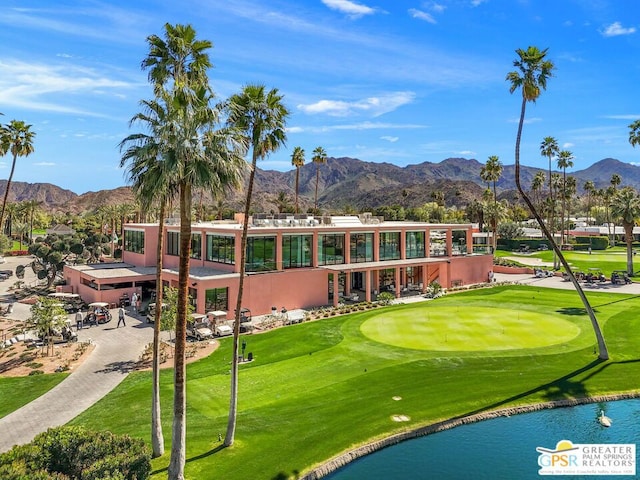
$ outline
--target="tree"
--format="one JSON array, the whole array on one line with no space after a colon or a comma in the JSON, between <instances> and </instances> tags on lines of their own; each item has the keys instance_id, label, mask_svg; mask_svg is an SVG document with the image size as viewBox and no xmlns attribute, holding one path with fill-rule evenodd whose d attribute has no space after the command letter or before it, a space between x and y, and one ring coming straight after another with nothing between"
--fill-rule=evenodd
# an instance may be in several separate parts
<instances>
[{"instance_id":1,"label":"tree","mask_svg":"<svg viewBox=\"0 0 640 480\"><path fill-rule=\"evenodd\" d=\"M591 206L592 199L596 191L595 184L593 181L589 180L585 182L583 188L587 195L587 221L586 219L587 227L590 223L591 211Z\"/></svg>"},{"instance_id":2,"label":"tree","mask_svg":"<svg viewBox=\"0 0 640 480\"><path fill-rule=\"evenodd\" d=\"M633 263L633 230L636 219L640 217L640 198L635 190L631 187L625 187L615 193L610 205L612 216L621 220L625 233L625 238L627 250L627 272L629 276L634 276Z\"/></svg>"},{"instance_id":3,"label":"tree","mask_svg":"<svg viewBox=\"0 0 640 480\"><path fill-rule=\"evenodd\" d=\"M299 169L304 165L305 161L305 151L300 146L295 146L291 157L292 165L296 168L295 189L295 213L298 214L299 212L299 204L298 200L299 192Z\"/></svg>"},{"instance_id":4,"label":"tree","mask_svg":"<svg viewBox=\"0 0 640 480\"><path fill-rule=\"evenodd\" d=\"M606 361L609 357L608 352L603 335L593 310L574 274L561 251L558 247L540 215L531 201L522 188L520 181L520 144L527 103L534 102L539 98L541 91L546 89L547 80L552 74L555 65L545 58L548 49L540 50L536 46L531 46L526 50L520 49L516 50L518 57L513 63L516 70L508 73L506 79L510 84L510 93L520 89L522 97L520 115L515 146L515 182L518 191L532 213L557 256L564 267L578 294L590 318L598 344L599 358Z\"/></svg>"},{"instance_id":5,"label":"tree","mask_svg":"<svg viewBox=\"0 0 640 480\"><path fill-rule=\"evenodd\" d=\"M286 191L281 190L277 194L274 200L279 213L284 213L291 210L291 202L289 197Z\"/></svg>"},{"instance_id":6,"label":"tree","mask_svg":"<svg viewBox=\"0 0 640 480\"><path fill-rule=\"evenodd\" d=\"M141 101L144 111L135 115L130 121L130 125L140 123L149 133L131 134L121 142L120 148L125 150L120 164L121 168L127 165L127 176L133 184L132 189L143 209L147 210L157 203L159 210L156 259L156 304L161 306L163 302L162 276L164 245L164 221L167 201L178 193L175 174L167 169L166 155L171 155L170 151L165 152L163 129L168 122L166 110L161 103L154 101ZM152 403L151 420L152 454L154 458L164 455L164 439L161 420L160 387L160 337L162 308L156 308L152 348Z\"/></svg>"},{"instance_id":7,"label":"tree","mask_svg":"<svg viewBox=\"0 0 640 480\"><path fill-rule=\"evenodd\" d=\"M58 299L46 297L39 297L38 301L32 305L30 321L37 333L47 344L47 355L53 354L53 348L52 337L53 331L63 328L66 324L67 314L62 305L60 304Z\"/></svg>"},{"instance_id":8,"label":"tree","mask_svg":"<svg viewBox=\"0 0 640 480\"><path fill-rule=\"evenodd\" d=\"M169 479L184 479L186 428L186 364L185 360L189 273L191 246L191 208L193 188L205 187L214 191L222 190L224 186L238 184L241 172L242 158L245 152L244 143L233 129L213 129L219 118L219 110L210 106L213 99L213 94L209 85L207 71L211 64L207 50L211 48L211 42L197 39L195 30L189 25L165 25L164 39L154 34L148 37L149 53L142 63L142 68L149 70L148 77L153 86L156 100L164 105L168 120L160 128L163 159L167 161L166 169L175 175L174 181L177 188L180 206L180 225L178 295L174 371L174 395L171 456L168 472Z\"/></svg>"},{"instance_id":9,"label":"tree","mask_svg":"<svg viewBox=\"0 0 640 480\"><path fill-rule=\"evenodd\" d=\"M572 152L565 150L559 152L558 156L557 161L558 168L561 168L563 172L562 193L562 204L561 227L561 243L566 243L565 232L565 220L567 192L567 184L566 169L573 167L573 156Z\"/></svg>"},{"instance_id":10,"label":"tree","mask_svg":"<svg viewBox=\"0 0 640 480\"><path fill-rule=\"evenodd\" d=\"M239 94L233 94L227 102L228 116L227 122L231 126L237 128L246 136L251 149L251 166L246 195L241 242L240 275L235 313L231 377L231 391L228 424L224 442L225 447L234 444L237 414L238 382L238 351L239 333L245 272L246 253L248 232L248 222L257 161L264 158L284 145L286 138L286 122L289 112L283 102L283 96L274 88L267 92L264 85L246 85Z\"/></svg>"},{"instance_id":11,"label":"tree","mask_svg":"<svg viewBox=\"0 0 640 480\"><path fill-rule=\"evenodd\" d=\"M532 180L531 189L535 196L537 205L540 210L543 204L542 197L540 193L544 185L546 180L544 172L538 171Z\"/></svg>"},{"instance_id":12,"label":"tree","mask_svg":"<svg viewBox=\"0 0 640 480\"><path fill-rule=\"evenodd\" d=\"M610 182L610 186L607 192L610 198L612 198L616 195L617 191L617 187L621 184L621 175L614 173L611 177ZM613 233L611 233L611 218L608 223L609 223L608 228L610 237L611 245L615 247L615 222L613 225Z\"/></svg>"},{"instance_id":13,"label":"tree","mask_svg":"<svg viewBox=\"0 0 640 480\"><path fill-rule=\"evenodd\" d=\"M497 246L498 224L504 220L507 216L507 206L504 200L498 202L489 201L484 203L484 218L490 223L493 234L493 252L495 252Z\"/></svg>"},{"instance_id":14,"label":"tree","mask_svg":"<svg viewBox=\"0 0 640 480\"><path fill-rule=\"evenodd\" d=\"M9 152L13 155L11 170L8 178L6 188L0 213L0 226L4 225L4 215L11 183L15 168L16 161L18 157L25 157L34 152L33 140L36 134L30 130L31 126L22 121L16 120L12 120L8 125L0 130L0 157Z\"/></svg>"},{"instance_id":15,"label":"tree","mask_svg":"<svg viewBox=\"0 0 640 480\"><path fill-rule=\"evenodd\" d=\"M316 176L315 197L314 208L317 213L318 209L318 193L319 175L319 171L320 165L324 164L327 160L327 156L326 152L324 148L319 146L313 150L313 154L312 161L316 166Z\"/></svg>"},{"instance_id":16,"label":"tree","mask_svg":"<svg viewBox=\"0 0 640 480\"><path fill-rule=\"evenodd\" d=\"M629 133L629 142L633 148L640 145L640 120L636 120L636 121L629 125L630 132Z\"/></svg>"},{"instance_id":17,"label":"tree","mask_svg":"<svg viewBox=\"0 0 640 480\"><path fill-rule=\"evenodd\" d=\"M489 157L484 167L482 167L480 175L483 181L487 182L487 184L492 183L493 187L493 199L494 207L497 202L497 197L496 184L502 173L503 168L498 156L493 155ZM491 218L492 222L493 236L493 251L496 252L497 242L497 224L499 219L495 214ZM493 209L496 210L497 207Z\"/></svg>"}]
</instances>

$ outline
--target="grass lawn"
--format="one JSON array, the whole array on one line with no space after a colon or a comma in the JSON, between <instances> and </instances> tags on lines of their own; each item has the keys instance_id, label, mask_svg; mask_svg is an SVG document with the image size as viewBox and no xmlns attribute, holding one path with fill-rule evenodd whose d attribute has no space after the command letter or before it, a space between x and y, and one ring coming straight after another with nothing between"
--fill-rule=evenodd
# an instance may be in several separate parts
<instances>
[{"instance_id":1,"label":"grass lawn","mask_svg":"<svg viewBox=\"0 0 640 480\"><path fill-rule=\"evenodd\" d=\"M40 375L36 375L25 377L0 377L0 397L2 400L0 403L0 418L1 418L37 398L51 389L67 377L68 373L56 373L58 374Z\"/></svg>"},{"instance_id":2,"label":"grass lawn","mask_svg":"<svg viewBox=\"0 0 640 480\"><path fill-rule=\"evenodd\" d=\"M595 340L588 319L575 292L522 286L511 286L476 290L447 296L437 300L391 307L282 328L265 334L246 336L247 352L253 352L255 361L241 366L238 426L235 446L221 450L217 435L225 433L229 396L230 339L222 339L222 345L212 356L188 366L187 478L259 479L286 479L358 444L451 417L513 405L634 390L640 377L640 297L588 292L605 332L612 359L599 363L594 352ZM130 375L118 388L71 423L129 434L149 440L151 376L147 371ZM172 371L164 371L161 376L164 431L168 453L153 461L154 479L166 478L171 436ZM460 323L460 332L444 350L443 332L451 332ZM521 348L491 338L506 336ZM396 415L407 416L407 422L393 421Z\"/></svg>"},{"instance_id":3,"label":"grass lawn","mask_svg":"<svg viewBox=\"0 0 640 480\"><path fill-rule=\"evenodd\" d=\"M589 268L599 268L608 278L613 270L626 270L626 247L620 247L616 246L605 250L593 250L591 255L585 251L568 251L562 252L574 271L588 272ZM539 258L545 262L553 262L553 251L541 251L523 255L511 251L497 250L495 256L506 257ZM634 258L634 263L640 264L640 257ZM638 270L634 265L634 270Z\"/></svg>"}]
</instances>

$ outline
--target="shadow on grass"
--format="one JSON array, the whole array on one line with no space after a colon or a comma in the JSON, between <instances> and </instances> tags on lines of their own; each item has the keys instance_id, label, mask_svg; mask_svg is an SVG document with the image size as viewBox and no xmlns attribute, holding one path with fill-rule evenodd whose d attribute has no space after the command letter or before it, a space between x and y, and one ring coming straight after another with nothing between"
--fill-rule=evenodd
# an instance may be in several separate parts
<instances>
[{"instance_id":1,"label":"shadow on grass","mask_svg":"<svg viewBox=\"0 0 640 480\"><path fill-rule=\"evenodd\" d=\"M584 381L602 372L606 369L617 364L639 363L640 359L629 360L614 362L597 359L583 367L567 374L555 380L510 397L459 416L454 418L460 418L474 415L489 410L494 410L518 400L522 399L530 395L543 391L543 396L549 401L559 400L571 398L584 398L589 396L588 391L584 385ZM591 370L593 370L582 381L575 381L574 377Z\"/></svg>"},{"instance_id":2,"label":"shadow on grass","mask_svg":"<svg viewBox=\"0 0 640 480\"><path fill-rule=\"evenodd\" d=\"M559 313L563 315L578 316L586 315L587 313L585 308L579 307L566 307L568 308L563 308L556 310ZM594 314L596 311L594 307L594 309Z\"/></svg>"},{"instance_id":3,"label":"shadow on grass","mask_svg":"<svg viewBox=\"0 0 640 480\"><path fill-rule=\"evenodd\" d=\"M225 447L221 444L214 448L201 454L195 456L190 458L186 459L186 463L197 461L208 457L220 451L222 451ZM168 464L167 467L155 470L150 473L151 476L168 471Z\"/></svg>"}]
</instances>

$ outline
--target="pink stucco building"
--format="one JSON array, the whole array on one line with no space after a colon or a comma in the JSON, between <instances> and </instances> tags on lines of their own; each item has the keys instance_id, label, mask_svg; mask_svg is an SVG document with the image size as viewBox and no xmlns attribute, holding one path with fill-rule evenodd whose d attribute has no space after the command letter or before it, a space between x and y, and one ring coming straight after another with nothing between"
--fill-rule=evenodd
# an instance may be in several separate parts
<instances>
[{"instance_id":1,"label":"pink stucco building","mask_svg":"<svg viewBox=\"0 0 640 480\"><path fill-rule=\"evenodd\" d=\"M272 307L289 309L306 308L330 304L337 305L343 297L355 301L368 301L384 290L398 296L413 292L424 292L429 284L437 280L444 288L486 281L493 264L493 256L483 247L474 252L472 224L431 224L419 222L384 221L366 214L358 216L339 216L275 215L257 214L250 218L243 305L257 315L271 312ZM204 313L213 310L227 311L229 317L233 317L238 291L242 218L239 214L236 221L193 223L189 290L196 312ZM104 301L115 304L125 294L131 297L134 291L146 301L154 295L158 224L126 224L124 230L123 263L73 266L66 266L64 272L67 284L87 302ZM179 225L170 221L164 226L163 285L177 286L179 257Z\"/></svg>"}]
</instances>

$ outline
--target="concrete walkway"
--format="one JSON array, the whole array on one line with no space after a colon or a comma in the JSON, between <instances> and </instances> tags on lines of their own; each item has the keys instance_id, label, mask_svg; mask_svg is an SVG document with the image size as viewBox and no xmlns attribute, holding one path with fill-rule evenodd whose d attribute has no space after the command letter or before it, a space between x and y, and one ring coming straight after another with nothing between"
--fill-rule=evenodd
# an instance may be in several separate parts
<instances>
[{"instance_id":1,"label":"concrete walkway","mask_svg":"<svg viewBox=\"0 0 640 480\"><path fill-rule=\"evenodd\" d=\"M153 338L153 326L146 323L142 316L135 316L129 311L126 317L126 327L116 328L118 318L117 309L111 311L112 319L109 323L78 330L78 342L90 342L95 345L94 350L84 362L63 381L42 396L8 415L0 419L0 452L5 452L17 444L28 443L38 434L49 428L65 424L94 404L117 386L132 369L147 344L151 343ZM30 318L30 305L14 303L14 311L9 317L18 320L24 320ZM6 303L7 288L16 280L15 276L0 285L0 295L5 295L1 302ZM0 269L14 268L20 263L17 259L7 259L7 264L3 264ZM25 275L25 280L30 281L29 276ZM21 259L21 263L27 263L25 259Z\"/></svg>"}]
</instances>

